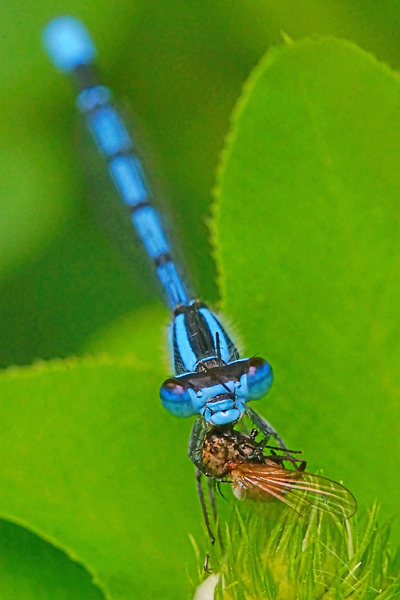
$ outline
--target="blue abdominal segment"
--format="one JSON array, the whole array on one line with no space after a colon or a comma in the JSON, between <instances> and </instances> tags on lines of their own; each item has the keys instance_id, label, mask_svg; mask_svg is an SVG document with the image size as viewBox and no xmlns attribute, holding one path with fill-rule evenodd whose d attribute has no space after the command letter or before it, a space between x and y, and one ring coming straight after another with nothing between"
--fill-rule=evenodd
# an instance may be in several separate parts
<instances>
[{"instance_id":1,"label":"blue abdominal segment","mask_svg":"<svg viewBox=\"0 0 400 600\"><path fill-rule=\"evenodd\" d=\"M191 296L176 267L157 211L152 205L152 197L138 158L134 150L134 145L121 116L112 103L112 94L106 87L100 84L93 63L96 53L94 44L84 25L79 21L71 17L59 17L50 23L44 31L44 40L45 46L56 67L73 75L79 89L77 104L85 119L89 130L99 151L104 157L108 165L108 170L121 197L130 210L132 223L153 264L155 271L164 290L168 306L173 310L177 305L188 304L191 300Z\"/></svg>"},{"instance_id":2,"label":"blue abdominal segment","mask_svg":"<svg viewBox=\"0 0 400 600\"><path fill-rule=\"evenodd\" d=\"M85 26L78 20L72 17L66 16L62 16L55 19L48 24L43 33L43 39L45 47L53 62L58 69L65 72L71 72L80 65L92 63L96 56L96 48Z\"/></svg>"},{"instance_id":3,"label":"blue abdominal segment","mask_svg":"<svg viewBox=\"0 0 400 600\"><path fill-rule=\"evenodd\" d=\"M173 314L170 330L170 347L175 377L165 381L159 393L164 407L173 415L183 417L201 415L207 423L218 426L234 423L242 417L247 401L261 397L272 385L272 369L263 359L240 359L239 353L233 341L219 320L204 303L194 300L175 260L166 234L131 137L120 114L113 103L111 91L101 83L94 64L97 53L95 46L85 26L78 20L72 17L60 17L55 19L46 27L43 36L46 49L56 67L72 76L78 89L77 104L99 152L103 156L110 176L121 198L129 210L131 222L151 262L162 287L167 305Z\"/></svg>"}]
</instances>

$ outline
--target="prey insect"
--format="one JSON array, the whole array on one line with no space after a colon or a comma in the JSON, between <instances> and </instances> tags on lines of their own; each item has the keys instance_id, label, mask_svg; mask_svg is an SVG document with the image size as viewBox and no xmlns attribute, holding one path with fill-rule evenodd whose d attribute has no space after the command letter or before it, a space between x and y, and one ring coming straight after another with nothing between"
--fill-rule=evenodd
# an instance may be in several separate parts
<instances>
[{"instance_id":1,"label":"prey insect","mask_svg":"<svg viewBox=\"0 0 400 600\"><path fill-rule=\"evenodd\" d=\"M240 500L246 499L264 502L280 501L294 510L302 516L312 507L327 511L342 519L348 519L356 512L357 504L353 494L341 484L325 477L307 472L305 461L294 456L297 452L266 446L266 440L256 441L257 429L248 435L232 429L222 429L218 431L210 431L205 438L200 457L205 473L217 482L229 482L236 498Z\"/></svg>"}]
</instances>

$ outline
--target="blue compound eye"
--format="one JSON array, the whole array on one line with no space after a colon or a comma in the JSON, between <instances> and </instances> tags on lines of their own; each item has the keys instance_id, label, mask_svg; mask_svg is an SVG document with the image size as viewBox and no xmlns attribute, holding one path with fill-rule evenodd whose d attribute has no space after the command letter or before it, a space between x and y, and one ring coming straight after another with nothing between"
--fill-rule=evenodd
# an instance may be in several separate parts
<instances>
[{"instance_id":1,"label":"blue compound eye","mask_svg":"<svg viewBox=\"0 0 400 600\"><path fill-rule=\"evenodd\" d=\"M197 413L194 409L189 390L185 389L181 384L178 379L170 378L164 382L160 389L160 398L163 405L169 413L175 416L184 418L192 416Z\"/></svg>"},{"instance_id":2,"label":"blue compound eye","mask_svg":"<svg viewBox=\"0 0 400 600\"><path fill-rule=\"evenodd\" d=\"M272 385L273 379L273 372L269 363L265 360L259 357L254 357L248 360L248 367L246 375L249 399L253 399L254 400L262 398L268 392Z\"/></svg>"}]
</instances>

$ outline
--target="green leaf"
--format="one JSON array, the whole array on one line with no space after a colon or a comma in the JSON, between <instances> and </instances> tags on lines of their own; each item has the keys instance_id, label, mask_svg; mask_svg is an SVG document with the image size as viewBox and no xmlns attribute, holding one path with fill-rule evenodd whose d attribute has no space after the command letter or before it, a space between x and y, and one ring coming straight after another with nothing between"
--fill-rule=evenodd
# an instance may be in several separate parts
<instances>
[{"instance_id":1,"label":"green leaf","mask_svg":"<svg viewBox=\"0 0 400 600\"><path fill-rule=\"evenodd\" d=\"M342 481L354 492L362 509L379 497L385 516L398 510L400 481L397 475L400 440L398 429L400 397L400 277L400 169L400 137L399 133L400 83L396 74L350 43L329 38L303 41L269 52L251 76L234 115L233 125L224 158L217 196L216 236L225 310L238 323L245 338L248 353L262 355L272 363L276 374L273 392L254 409L260 409L275 426L290 447L304 449L310 472L322 467L326 476Z\"/></svg>"},{"instance_id":2,"label":"green leaf","mask_svg":"<svg viewBox=\"0 0 400 600\"><path fill-rule=\"evenodd\" d=\"M15 524L0 520L0 586L2 598L25 600L68 600L72 598L79 598L83 600L100 600L105 597L93 583L90 576L83 568L60 551L25 529Z\"/></svg>"},{"instance_id":3,"label":"green leaf","mask_svg":"<svg viewBox=\"0 0 400 600\"><path fill-rule=\"evenodd\" d=\"M192 556L189 534L199 536L201 518L196 496L193 468L187 456L187 445L190 423L167 416L158 399L158 389L165 373L155 362L127 362L120 364L104 358L61 361L5 372L0 379L0 420L2 424L2 441L0 448L0 516L26 527L83 565L107 597L115 599L138 597L155 598L183 598L188 585L186 568Z\"/></svg>"},{"instance_id":4,"label":"green leaf","mask_svg":"<svg viewBox=\"0 0 400 600\"><path fill-rule=\"evenodd\" d=\"M97 331L88 341L84 349L91 354L99 354L106 353L114 357L131 357L140 362L143 357L159 362L163 350L165 350L165 357L168 357L168 372L172 372L169 362L170 362L169 351L166 346L167 328L169 317L163 304L157 303L119 318L112 322L102 329ZM133 340L141 339L140 348ZM154 332L154 336L148 336L149 329Z\"/></svg>"}]
</instances>

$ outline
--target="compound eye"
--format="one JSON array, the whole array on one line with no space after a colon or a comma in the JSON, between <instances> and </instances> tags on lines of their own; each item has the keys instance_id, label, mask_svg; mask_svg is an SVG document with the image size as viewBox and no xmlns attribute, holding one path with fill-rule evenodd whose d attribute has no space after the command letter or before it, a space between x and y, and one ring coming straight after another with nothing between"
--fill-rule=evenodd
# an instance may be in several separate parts
<instances>
[{"instance_id":1,"label":"compound eye","mask_svg":"<svg viewBox=\"0 0 400 600\"><path fill-rule=\"evenodd\" d=\"M248 360L248 366L246 375L249 398L253 400L259 399L266 395L272 385L273 379L273 372L270 364L265 360L259 357L254 357Z\"/></svg>"},{"instance_id":2,"label":"compound eye","mask_svg":"<svg viewBox=\"0 0 400 600\"><path fill-rule=\"evenodd\" d=\"M163 405L169 413L175 416L184 418L192 416L197 413L194 409L189 390L182 386L179 379L169 378L162 385L160 389L160 398Z\"/></svg>"}]
</instances>

